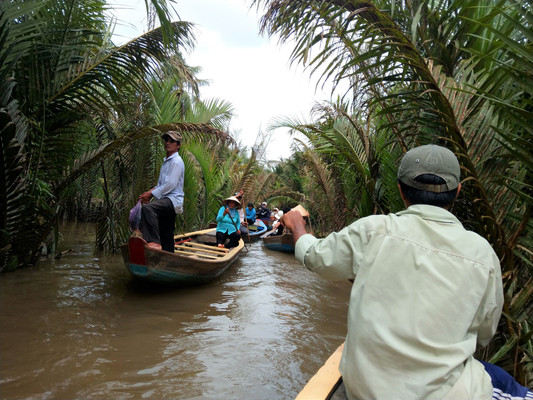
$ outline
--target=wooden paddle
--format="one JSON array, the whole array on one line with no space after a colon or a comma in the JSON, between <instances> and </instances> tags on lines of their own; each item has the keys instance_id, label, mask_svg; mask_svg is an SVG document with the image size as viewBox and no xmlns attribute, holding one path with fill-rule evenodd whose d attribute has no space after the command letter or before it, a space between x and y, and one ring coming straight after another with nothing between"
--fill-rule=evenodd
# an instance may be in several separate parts
<instances>
[{"instance_id":1,"label":"wooden paddle","mask_svg":"<svg viewBox=\"0 0 533 400\"><path fill-rule=\"evenodd\" d=\"M309 217L310 215L308 211L302 206L301 205L297 205L297 206L291 209L291 211L298 211L302 216L303 217Z\"/></svg>"},{"instance_id":2,"label":"wooden paddle","mask_svg":"<svg viewBox=\"0 0 533 400\"><path fill-rule=\"evenodd\" d=\"M249 225L248 222L246 227L247 229L247 233L249 242L251 242L249 231ZM244 200L244 195L242 195L242 202L241 206L244 208L245 201ZM247 221L246 214L246 210L243 210L244 214L244 218L246 222Z\"/></svg>"}]
</instances>

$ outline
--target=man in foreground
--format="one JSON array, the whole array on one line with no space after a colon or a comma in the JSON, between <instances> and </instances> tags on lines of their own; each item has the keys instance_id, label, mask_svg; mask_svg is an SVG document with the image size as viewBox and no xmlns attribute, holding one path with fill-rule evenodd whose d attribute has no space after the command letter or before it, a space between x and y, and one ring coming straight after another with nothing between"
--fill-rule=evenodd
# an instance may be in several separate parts
<instances>
[{"instance_id":1,"label":"man in foreground","mask_svg":"<svg viewBox=\"0 0 533 400\"><path fill-rule=\"evenodd\" d=\"M490 400L493 394L493 384L483 365L472 357L478 344L485 347L495 333L502 310L503 296L499 260L489 243L476 233L465 230L459 221L449 210L461 189L459 164L454 154L444 147L429 145L412 149L403 157L398 174L400 192L407 209L397 214L369 216L358 220L339 232L320 240L306 233L304 220L298 212L285 213L282 221L293 233L296 244L295 255L309 269L330 280L354 279L348 314L348 330L340 367L348 398L360 400ZM518 385L524 393L528 390Z\"/></svg>"},{"instance_id":2,"label":"man in foreground","mask_svg":"<svg viewBox=\"0 0 533 400\"><path fill-rule=\"evenodd\" d=\"M141 231L144 239L149 247L170 252L174 252L174 238L175 218L178 213L182 213L184 193L183 191L184 179L184 163L178 153L182 140L181 136L178 132L172 131L168 131L161 136L163 141L166 153L161 169L157 185L139 196L139 200L144 204L141 213ZM153 197L156 200L150 202Z\"/></svg>"}]
</instances>

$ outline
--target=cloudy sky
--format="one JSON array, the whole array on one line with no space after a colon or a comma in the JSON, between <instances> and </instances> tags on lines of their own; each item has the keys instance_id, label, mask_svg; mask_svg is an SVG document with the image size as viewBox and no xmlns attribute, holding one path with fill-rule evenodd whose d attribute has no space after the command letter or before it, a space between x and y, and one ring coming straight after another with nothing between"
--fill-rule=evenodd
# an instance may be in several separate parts
<instances>
[{"instance_id":1,"label":"cloudy sky","mask_svg":"<svg viewBox=\"0 0 533 400\"><path fill-rule=\"evenodd\" d=\"M276 38L261 37L258 33L258 17L254 9L250 10L245 0L176 0L174 7L182 20L197 24L197 46L194 52L186 56L187 63L203 68L198 77L209 81L210 85L201 89L202 98L219 98L231 102L235 109L236 115L231 124L230 131L241 144L249 148L254 145L259 130L266 131L273 119L286 116L309 120L309 112L315 100L319 101L329 99L329 94L315 88L315 81L311 81L308 74L301 67L289 66L289 54L291 50L287 45L280 47ZM110 0L110 4L114 6L114 14L118 20L115 35L116 41L124 42L146 31L146 12L144 0ZM273 132L267 151L268 159L287 158L290 154L291 139L284 129Z\"/></svg>"}]
</instances>

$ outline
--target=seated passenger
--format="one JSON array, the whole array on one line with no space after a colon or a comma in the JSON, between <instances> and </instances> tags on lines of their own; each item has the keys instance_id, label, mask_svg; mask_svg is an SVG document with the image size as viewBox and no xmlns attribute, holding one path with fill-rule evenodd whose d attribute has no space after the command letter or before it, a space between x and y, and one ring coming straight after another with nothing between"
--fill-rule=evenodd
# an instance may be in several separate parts
<instances>
[{"instance_id":1,"label":"seated passenger","mask_svg":"<svg viewBox=\"0 0 533 400\"><path fill-rule=\"evenodd\" d=\"M245 211L246 215L246 221L248 225L251 225L255 223L256 217L256 211L253 205L253 203L248 203L248 205Z\"/></svg>"},{"instance_id":2,"label":"seated passenger","mask_svg":"<svg viewBox=\"0 0 533 400\"><path fill-rule=\"evenodd\" d=\"M279 235L283 234L284 227L282 223L281 224L281 219L284 213L283 211L277 211L276 214L272 214L271 218L273 221L272 225L272 229L274 232L270 235Z\"/></svg>"},{"instance_id":3,"label":"seated passenger","mask_svg":"<svg viewBox=\"0 0 533 400\"><path fill-rule=\"evenodd\" d=\"M241 237L240 230L240 220L238 210L241 206L240 203L234 195L224 200L224 205L220 208L216 219L217 223L216 234L216 241L218 247L232 248L237 246ZM225 245L225 241L229 238L229 242Z\"/></svg>"},{"instance_id":4,"label":"seated passenger","mask_svg":"<svg viewBox=\"0 0 533 400\"><path fill-rule=\"evenodd\" d=\"M261 219L266 224L264 225L269 225L269 222L271 217L271 213L267 206L267 202L263 202L260 206L257 211L257 218Z\"/></svg>"}]
</instances>

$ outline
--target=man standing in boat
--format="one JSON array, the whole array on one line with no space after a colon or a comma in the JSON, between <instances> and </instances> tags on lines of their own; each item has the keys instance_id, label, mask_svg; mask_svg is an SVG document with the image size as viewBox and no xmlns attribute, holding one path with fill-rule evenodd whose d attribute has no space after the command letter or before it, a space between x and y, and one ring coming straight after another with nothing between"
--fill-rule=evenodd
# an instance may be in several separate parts
<instances>
[{"instance_id":1,"label":"man standing in boat","mask_svg":"<svg viewBox=\"0 0 533 400\"><path fill-rule=\"evenodd\" d=\"M183 204L184 194L183 190L184 180L184 163L178 152L181 145L182 139L181 135L175 131L168 131L163 134L162 138L166 152L166 156L163 161L157 185L139 196L139 200L144 204L141 213L141 230L144 239L149 247L170 252L174 252L174 232L176 215L183 212Z\"/></svg>"},{"instance_id":2,"label":"man standing in boat","mask_svg":"<svg viewBox=\"0 0 533 400\"><path fill-rule=\"evenodd\" d=\"M322 239L318 239L306 232L304 220L299 212L288 212L281 221L294 233L295 255L307 268L330 280L353 279L348 316L348 331L341 361L339 367L349 399L368 400L480 400L517 398L533 398L533 394L498 367L475 360L473 356L477 345L486 346L496 331L503 304L503 293L499 260L489 243L478 234L466 230L455 216L449 211L461 188L459 163L454 154L446 148L428 144L412 149L404 155L398 173L399 189L407 209L396 214L375 215L359 219L347 227Z\"/></svg>"}]
</instances>

